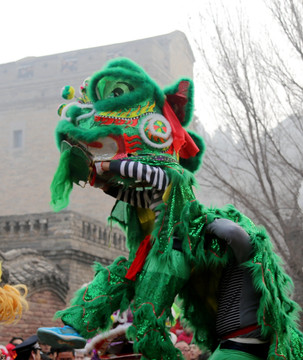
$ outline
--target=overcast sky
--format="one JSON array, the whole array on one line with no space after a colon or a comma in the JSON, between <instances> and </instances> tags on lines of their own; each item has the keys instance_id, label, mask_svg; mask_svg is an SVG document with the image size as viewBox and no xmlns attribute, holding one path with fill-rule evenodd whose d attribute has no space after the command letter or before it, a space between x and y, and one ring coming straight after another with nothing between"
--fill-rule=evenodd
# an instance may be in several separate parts
<instances>
[{"instance_id":1,"label":"overcast sky","mask_svg":"<svg viewBox=\"0 0 303 360\"><path fill-rule=\"evenodd\" d=\"M1 0L1 12L0 31L1 35L0 64L15 61L31 56L41 56L81 49L129 41L168 33L175 30L180 30L186 32L188 25L188 19L199 11L204 12L209 0L156 0L150 1L136 0L19 0ZM252 20L260 17L262 13L258 9L263 0L242 0L250 13ZM240 0L223 1L227 7L233 8ZM212 3L219 2L223 0L213 0Z\"/></svg>"},{"instance_id":2,"label":"overcast sky","mask_svg":"<svg viewBox=\"0 0 303 360\"><path fill-rule=\"evenodd\" d=\"M164 34L178 29L183 30L188 18L187 13L200 1L192 1L192 6L185 8L185 1L173 0L155 0L148 2L141 0L81 0L11 0L7 1L3 0L1 4L1 14L0 29L1 37L0 64L15 61L28 56L40 56L128 41Z\"/></svg>"}]
</instances>

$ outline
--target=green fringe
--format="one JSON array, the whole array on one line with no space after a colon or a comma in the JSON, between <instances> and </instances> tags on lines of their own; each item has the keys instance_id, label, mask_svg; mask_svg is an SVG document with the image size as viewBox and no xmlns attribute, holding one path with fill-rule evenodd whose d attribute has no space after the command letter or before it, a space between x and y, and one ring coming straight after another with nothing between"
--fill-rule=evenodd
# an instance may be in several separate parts
<instances>
[{"instance_id":1,"label":"green fringe","mask_svg":"<svg viewBox=\"0 0 303 360\"><path fill-rule=\"evenodd\" d=\"M55 211L59 211L68 205L69 201L69 197L72 190L73 183L80 185L80 181L87 182L89 175L90 170L89 169L90 160L87 156L85 152L78 147L70 146L65 149L61 154L59 165L55 174L53 181L51 185L51 190L52 198L51 205Z\"/></svg>"},{"instance_id":2,"label":"green fringe","mask_svg":"<svg viewBox=\"0 0 303 360\"><path fill-rule=\"evenodd\" d=\"M151 235L154 240L153 248L150 252L151 256L156 255L160 252L162 253L161 257L164 262L169 262L173 243L173 241L168 241L178 227L173 227L180 219L180 215L186 203L193 199L194 195L190 185L195 182L193 174L183 168L177 163L173 163L169 162L169 165L162 165L167 173L170 180L173 185L170 191L168 203L163 203L158 206L156 210L160 212ZM127 234L127 244L130 251L130 260L132 260L137 249L141 241L147 234L143 233L135 209L131 206L120 201L116 203L109 220L118 223ZM171 199L174 199L173 204ZM140 160L143 164L145 162Z\"/></svg>"},{"instance_id":3,"label":"green fringe","mask_svg":"<svg viewBox=\"0 0 303 360\"><path fill-rule=\"evenodd\" d=\"M145 334L139 335L135 327L131 326L127 331L127 338L134 340L134 345L133 345L135 353L142 353L146 356L140 359L157 360L174 360L178 359L178 350L174 348L174 347L170 339L168 331L162 325L161 327L157 325L157 321L155 321L153 325L147 330ZM149 314L148 308L141 311L146 312L142 319L146 316L153 316L153 314ZM139 321L139 319L136 320Z\"/></svg>"},{"instance_id":4,"label":"green fringe","mask_svg":"<svg viewBox=\"0 0 303 360\"><path fill-rule=\"evenodd\" d=\"M189 171L183 168L180 164L176 163L168 166L168 165L164 167L164 169L167 174L169 178L171 183L175 186L176 186L180 185L192 187L190 186L196 186L197 184L196 180L193 174Z\"/></svg>"},{"instance_id":5,"label":"green fringe","mask_svg":"<svg viewBox=\"0 0 303 360\"><path fill-rule=\"evenodd\" d=\"M124 257L118 257L111 265L106 268L96 262L94 268L96 272L93 281L89 285L78 290L71 302L71 306L64 310L59 311L55 314L55 318L60 318L66 324L71 326L85 338L87 339L91 338L101 331L106 331L112 326L111 315L116 311L120 309L121 312L125 311L130 306L130 301L133 297L133 283L125 279L126 272L130 264Z\"/></svg>"},{"instance_id":6,"label":"green fringe","mask_svg":"<svg viewBox=\"0 0 303 360\"><path fill-rule=\"evenodd\" d=\"M171 309L176 295L184 285L190 276L190 266L187 262L182 252L174 250L170 252L170 262L165 262L160 254L153 256L149 254L145 262L143 269L137 278L135 286L135 297L131 307L133 314L133 326L128 333L130 337L138 342L135 345L137 351L142 352L147 359L161 359L161 356L166 359L177 359L177 354L168 335L165 323L168 318L172 319Z\"/></svg>"},{"instance_id":7,"label":"green fringe","mask_svg":"<svg viewBox=\"0 0 303 360\"><path fill-rule=\"evenodd\" d=\"M69 197L73 187L73 183L71 179L70 168L69 166L70 162L71 152L71 148L61 153L60 159L58 167L50 187L51 193L51 200L50 204L54 211L59 211L68 206L69 202Z\"/></svg>"},{"instance_id":8,"label":"green fringe","mask_svg":"<svg viewBox=\"0 0 303 360\"><path fill-rule=\"evenodd\" d=\"M112 222L118 224L126 234L126 245L129 250L129 261L132 262L135 257L135 254L141 242L147 234L144 233L141 227L141 225L137 215L136 209L132 206L122 201L116 201L116 202L111 212L110 218L109 216L108 221L111 225Z\"/></svg>"},{"instance_id":9,"label":"green fringe","mask_svg":"<svg viewBox=\"0 0 303 360\"><path fill-rule=\"evenodd\" d=\"M192 202L186 206L181 216L182 222L180 228L186 233L192 234L191 241L193 246L191 259L196 258L196 269L199 279L209 279L209 283L203 284L206 293L213 293L213 297L205 297L195 284L189 285L179 294L184 302L184 311L185 317L192 324L196 331L196 341L205 345L213 351L217 344L213 341L215 332L214 333L215 312L213 304L216 299L216 291L210 291L208 287L211 283L218 283L216 279L233 253L223 251L220 256L214 256L204 238L204 227L216 218L226 218L238 223L250 235L254 250L254 254L250 260L243 264L251 270L255 289L261 293L260 305L257 314L258 322L261 327L262 335L272 339L269 356L273 359L278 359L297 360L302 359L303 353L303 335L298 329L298 318L299 306L290 298L293 288L292 280L284 271L281 260L273 251L269 236L263 227L258 227L249 219L232 206L228 205L221 209L208 208L196 202ZM220 250L223 244L215 243L216 247ZM189 254L187 247L185 252ZM215 239L211 239L213 244ZM201 316L196 315L201 312Z\"/></svg>"},{"instance_id":10,"label":"green fringe","mask_svg":"<svg viewBox=\"0 0 303 360\"><path fill-rule=\"evenodd\" d=\"M184 159L180 156L180 165L186 169L193 173L195 172L201 167L203 155L204 155L206 147L203 138L201 137L197 134L192 131L188 130L187 131L198 147L200 151L193 157L187 158L189 159Z\"/></svg>"}]
</instances>

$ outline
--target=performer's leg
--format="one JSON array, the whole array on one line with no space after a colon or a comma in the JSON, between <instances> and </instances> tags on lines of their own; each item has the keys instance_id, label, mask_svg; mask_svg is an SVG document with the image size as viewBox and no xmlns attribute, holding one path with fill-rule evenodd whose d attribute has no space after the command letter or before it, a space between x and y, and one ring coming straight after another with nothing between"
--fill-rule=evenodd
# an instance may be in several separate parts
<instances>
[{"instance_id":1,"label":"performer's leg","mask_svg":"<svg viewBox=\"0 0 303 360\"><path fill-rule=\"evenodd\" d=\"M171 307L177 294L188 279L190 275L190 267L184 257L183 253L173 249L172 252L165 260L155 256L148 258L142 272L138 276L136 282L134 303L132 304L133 318L133 325L128 330L128 336L135 341L134 346L135 351L143 354L143 359L152 359L175 360L182 357L180 352L175 348L170 339L169 333L166 329L165 323L171 312Z\"/></svg>"},{"instance_id":2,"label":"performer's leg","mask_svg":"<svg viewBox=\"0 0 303 360\"><path fill-rule=\"evenodd\" d=\"M71 306L64 310L56 312L55 318L61 318L63 323L70 326L79 333L82 337L87 339L92 337L100 330L108 329L112 323L111 318L112 313L119 309L123 311L128 308L129 304L134 292L133 287L133 282L124 278L129 267L128 261L124 258L120 257L115 260L111 265L105 268L100 264L96 264L95 268L96 272L93 281L86 286L78 290L74 298L71 303ZM49 328L41 328L37 330L39 338L44 338L53 333ZM68 336L65 336L64 339L68 340Z\"/></svg>"}]
</instances>

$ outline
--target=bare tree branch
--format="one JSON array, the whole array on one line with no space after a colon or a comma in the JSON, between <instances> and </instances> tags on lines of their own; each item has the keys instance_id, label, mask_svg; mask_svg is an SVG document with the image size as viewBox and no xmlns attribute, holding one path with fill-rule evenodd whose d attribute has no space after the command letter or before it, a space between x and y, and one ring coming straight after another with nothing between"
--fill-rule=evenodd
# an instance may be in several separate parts
<instances>
[{"instance_id":1,"label":"bare tree branch","mask_svg":"<svg viewBox=\"0 0 303 360\"><path fill-rule=\"evenodd\" d=\"M238 19L228 17L224 8L224 21L211 6L208 19L200 14L201 26L206 28L211 23L213 30L211 34L211 47L207 46L205 39L195 38L195 44L202 63L200 74L208 85L217 118L220 118L221 126L209 141L201 176L200 183L213 188L215 192L233 200L238 205L245 209L261 224L265 225L281 255L285 258L289 257L288 241L291 235L290 223L298 223L295 219L301 216L298 208L297 199L299 189L303 176L302 155L303 128L299 105L302 105L303 94L301 82L296 76L285 56L281 56L281 50L270 38L265 45L254 42L250 34L248 25L244 22L242 11L238 12ZM270 1L272 14L277 17L284 32L302 61L302 41L301 14L295 14L299 4L294 0L286 0L290 9L284 14L277 11L285 8L281 0ZM292 28L291 19L286 16L291 16L296 28Z\"/></svg>"}]
</instances>

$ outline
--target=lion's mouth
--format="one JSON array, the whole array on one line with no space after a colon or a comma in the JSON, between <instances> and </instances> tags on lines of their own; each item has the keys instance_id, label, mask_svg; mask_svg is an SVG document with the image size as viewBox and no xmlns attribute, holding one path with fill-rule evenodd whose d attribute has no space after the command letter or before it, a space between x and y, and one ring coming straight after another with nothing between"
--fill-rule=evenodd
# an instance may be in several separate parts
<instances>
[{"instance_id":1,"label":"lion's mouth","mask_svg":"<svg viewBox=\"0 0 303 360\"><path fill-rule=\"evenodd\" d=\"M86 142L82 140L77 140L69 137L65 140L71 145L80 147L85 153L87 153L90 158L93 162L98 161L107 161L114 160L122 158L127 157L123 137L120 135L116 136L114 135L110 135L105 137L101 137L96 140L92 142Z\"/></svg>"}]
</instances>

